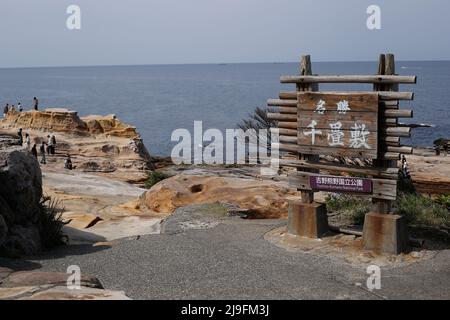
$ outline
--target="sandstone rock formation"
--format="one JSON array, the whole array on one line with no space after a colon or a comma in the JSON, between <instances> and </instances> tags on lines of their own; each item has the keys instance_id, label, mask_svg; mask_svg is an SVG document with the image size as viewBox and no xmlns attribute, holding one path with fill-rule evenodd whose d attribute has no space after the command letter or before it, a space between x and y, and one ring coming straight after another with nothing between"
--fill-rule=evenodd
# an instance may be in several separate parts
<instances>
[{"instance_id":1,"label":"sandstone rock formation","mask_svg":"<svg viewBox=\"0 0 450 320\"><path fill-rule=\"evenodd\" d=\"M130 300L123 292L115 291L105 290L100 282L96 277L83 275L80 280L80 288L74 289L67 288L67 281L70 274L53 272L22 271L16 272L7 268L0 267L0 299L3 300Z\"/></svg>"},{"instance_id":2,"label":"sandstone rock formation","mask_svg":"<svg viewBox=\"0 0 450 320\"><path fill-rule=\"evenodd\" d=\"M217 202L233 204L238 206L243 209L248 209L252 211L251 217L258 218L278 218L287 217L288 211L288 197L296 195L297 193L289 189L284 185L270 180L264 181L265 180L210 176L197 176L185 174L181 174L165 180L156 185L144 195L141 198L142 204L154 211L162 213L173 213L177 208L192 204L213 203Z\"/></svg>"},{"instance_id":3,"label":"sandstone rock formation","mask_svg":"<svg viewBox=\"0 0 450 320\"><path fill-rule=\"evenodd\" d=\"M411 176L414 184L419 192L426 194L450 194L450 156L443 156L445 155L436 156L434 150L430 149L414 149L414 155L410 155L406 157L408 162Z\"/></svg>"},{"instance_id":4,"label":"sandstone rock formation","mask_svg":"<svg viewBox=\"0 0 450 320\"><path fill-rule=\"evenodd\" d=\"M33 254L41 249L39 230L39 204L42 194L42 180L41 171L38 162L31 154L17 151L8 152L0 150L0 252L9 255Z\"/></svg>"},{"instance_id":5,"label":"sandstone rock formation","mask_svg":"<svg viewBox=\"0 0 450 320\"><path fill-rule=\"evenodd\" d=\"M47 142L47 135L55 135L57 141L56 156L48 158L49 168L63 168L66 154L70 154L76 170L87 172L113 174L126 181L135 182L142 182L145 178L144 170L152 168L151 157L135 127L125 124L117 119L114 115L79 117L76 111L64 109L47 109L43 111L9 112L6 119L0 120L0 133L5 134L15 135L20 127L24 133L29 133L33 144L35 143L39 145L42 141Z\"/></svg>"},{"instance_id":6,"label":"sandstone rock formation","mask_svg":"<svg viewBox=\"0 0 450 320\"><path fill-rule=\"evenodd\" d=\"M43 111L9 112L6 118L0 121L0 127L5 129L12 128L20 128L48 132L52 132L65 133L69 135L78 136L100 135L101 134L118 137L129 138L134 139L139 137L135 127L130 126L119 121L114 115L102 116L91 115L84 118L80 118L76 111L60 108L51 108Z\"/></svg>"}]
</instances>

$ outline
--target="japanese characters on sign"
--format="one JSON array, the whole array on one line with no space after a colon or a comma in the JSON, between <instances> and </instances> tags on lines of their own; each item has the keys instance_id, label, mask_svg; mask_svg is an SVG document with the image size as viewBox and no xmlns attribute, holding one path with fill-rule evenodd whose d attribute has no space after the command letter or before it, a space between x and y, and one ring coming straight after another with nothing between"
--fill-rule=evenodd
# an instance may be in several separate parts
<instances>
[{"instance_id":1,"label":"japanese characters on sign","mask_svg":"<svg viewBox=\"0 0 450 320\"><path fill-rule=\"evenodd\" d=\"M326 176L310 176L310 185L313 190L319 191L342 192L361 193L365 193L369 194L372 193L373 188L372 185L372 181L369 179L350 177Z\"/></svg>"},{"instance_id":2,"label":"japanese characters on sign","mask_svg":"<svg viewBox=\"0 0 450 320\"><path fill-rule=\"evenodd\" d=\"M298 138L299 152L306 154L328 154L370 158L374 160L377 156L378 140L378 95L374 93L336 93L300 92L298 98Z\"/></svg>"}]
</instances>

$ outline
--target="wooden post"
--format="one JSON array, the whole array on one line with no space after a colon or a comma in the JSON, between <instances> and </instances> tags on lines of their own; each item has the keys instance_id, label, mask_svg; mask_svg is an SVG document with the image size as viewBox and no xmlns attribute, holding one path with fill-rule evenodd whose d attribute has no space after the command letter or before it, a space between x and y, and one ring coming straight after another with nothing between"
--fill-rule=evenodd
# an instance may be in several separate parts
<instances>
[{"instance_id":1,"label":"wooden post","mask_svg":"<svg viewBox=\"0 0 450 320\"><path fill-rule=\"evenodd\" d=\"M310 55L303 55L301 59L300 70L300 75L304 76L307 75L312 75L312 67ZM318 84L296 84L297 92L314 91L318 91ZM301 197L302 203L314 203L314 192L306 191L300 189L297 191L301 191ZM309 155L305 154L303 155L299 154L298 156L299 160L307 160L313 162L319 162L319 157L315 155ZM299 171L318 172L317 170L297 169Z\"/></svg>"},{"instance_id":2,"label":"wooden post","mask_svg":"<svg viewBox=\"0 0 450 320\"><path fill-rule=\"evenodd\" d=\"M379 60L378 71L378 75L395 75L395 60L394 55L390 54L387 55L381 54ZM374 199L373 204L372 211L378 213L383 214L387 214L391 213L392 209L392 201L379 199ZM374 160L374 166L382 169L393 168L397 168L397 160ZM381 85L375 84L373 89L376 91L398 91L398 86L390 84L385 84ZM385 111L385 107L380 103L379 116L379 123L384 123ZM385 147L380 145L378 149L383 152L382 148Z\"/></svg>"},{"instance_id":3,"label":"wooden post","mask_svg":"<svg viewBox=\"0 0 450 320\"><path fill-rule=\"evenodd\" d=\"M363 236L364 249L379 251L386 253L399 254L405 251L408 245L408 240L406 223L404 217L392 214L392 200L387 200L374 198L371 212L365 216ZM393 54L381 55L378 68L378 75L395 75L395 59ZM376 159L373 165L381 170L394 169L398 168L398 160ZM398 85L392 84L374 85L374 91L398 91ZM385 117L386 107L383 103L379 105L379 123L386 126ZM379 145L379 151L384 152L384 145Z\"/></svg>"},{"instance_id":4,"label":"wooden post","mask_svg":"<svg viewBox=\"0 0 450 320\"><path fill-rule=\"evenodd\" d=\"M314 192L310 190L298 189L301 193L301 201L289 201L288 233L293 235L311 238L319 238L325 235L329 232L327 215L326 210L326 206L323 204L314 203ZM302 56L300 68L300 75L312 75L311 59L309 55ZM318 84L302 84L298 83L296 88L297 92L314 91L318 91ZM319 156L308 154L298 154L298 159L313 162L319 162ZM297 171L304 171L317 173L320 171L316 169L305 169L297 168ZM299 112L299 108L297 108L297 113Z\"/></svg>"}]
</instances>

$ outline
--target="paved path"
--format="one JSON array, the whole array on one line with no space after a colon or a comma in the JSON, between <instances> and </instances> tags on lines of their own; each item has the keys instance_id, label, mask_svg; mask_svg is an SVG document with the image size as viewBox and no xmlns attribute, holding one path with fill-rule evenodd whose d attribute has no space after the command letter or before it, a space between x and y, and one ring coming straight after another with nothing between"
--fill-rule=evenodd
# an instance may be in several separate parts
<instances>
[{"instance_id":1,"label":"paved path","mask_svg":"<svg viewBox=\"0 0 450 320\"><path fill-rule=\"evenodd\" d=\"M290 252L275 246L264 239L265 233L286 223L278 220L252 221L235 218L221 220L205 229L192 229L196 224L183 225L187 228L165 228L171 232L115 241L112 248L94 248L86 246L76 246L60 249L47 255L20 262L0 259L0 265L34 268L41 268L47 271L65 271L68 265L79 265L84 273L97 276L106 288L114 290L124 290L129 297L136 299L384 299L450 299L450 250L441 251L434 259L382 272L382 290L372 293L356 283L366 284L367 276L363 268L358 268L335 259L301 252ZM196 223L198 227L208 227L208 223ZM179 223L175 217L172 223Z\"/></svg>"}]
</instances>

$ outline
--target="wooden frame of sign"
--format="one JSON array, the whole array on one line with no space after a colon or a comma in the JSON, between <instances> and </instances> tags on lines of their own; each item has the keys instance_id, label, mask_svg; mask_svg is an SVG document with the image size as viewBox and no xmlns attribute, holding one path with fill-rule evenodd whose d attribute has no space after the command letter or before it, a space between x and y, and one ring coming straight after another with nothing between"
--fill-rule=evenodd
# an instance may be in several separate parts
<instances>
[{"instance_id":1,"label":"wooden frame of sign","mask_svg":"<svg viewBox=\"0 0 450 320\"><path fill-rule=\"evenodd\" d=\"M418 79L414 76L401 76L395 75L394 55L382 55L380 57L377 75L330 75L321 76L312 74L310 56L303 56L300 69L300 76L281 76L281 83L295 84L297 90L293 92L281 92L278 99L268 99L268 106L278 108L277 112L269 113L268 118L277 122L277 129L280 135L279 144L274 146L285 152L288 156L279 160L281 166L294 167L298 169L289 173L289 184L301 191L302 203L314 203L314 192L326 189L336 192L359 193L371 193L375 212L388 214L397 195L398 162L401 154L412 154L412 148L400 145L400 137L411 137L411 128L399 125L398 118L412 118L413 114L411 110L399 110L399 101L414 99L413 92L398 92L398 84L415 84ZM373 84L374 91L332 92L319 92L319 83L351 84L349 83ZM327 155L372 160L373 165L369 166L346 165L335 162L323 161L320 156ZM354 181L347 177L354 175L365 176Z\"/></svg>"}]
</instances>

